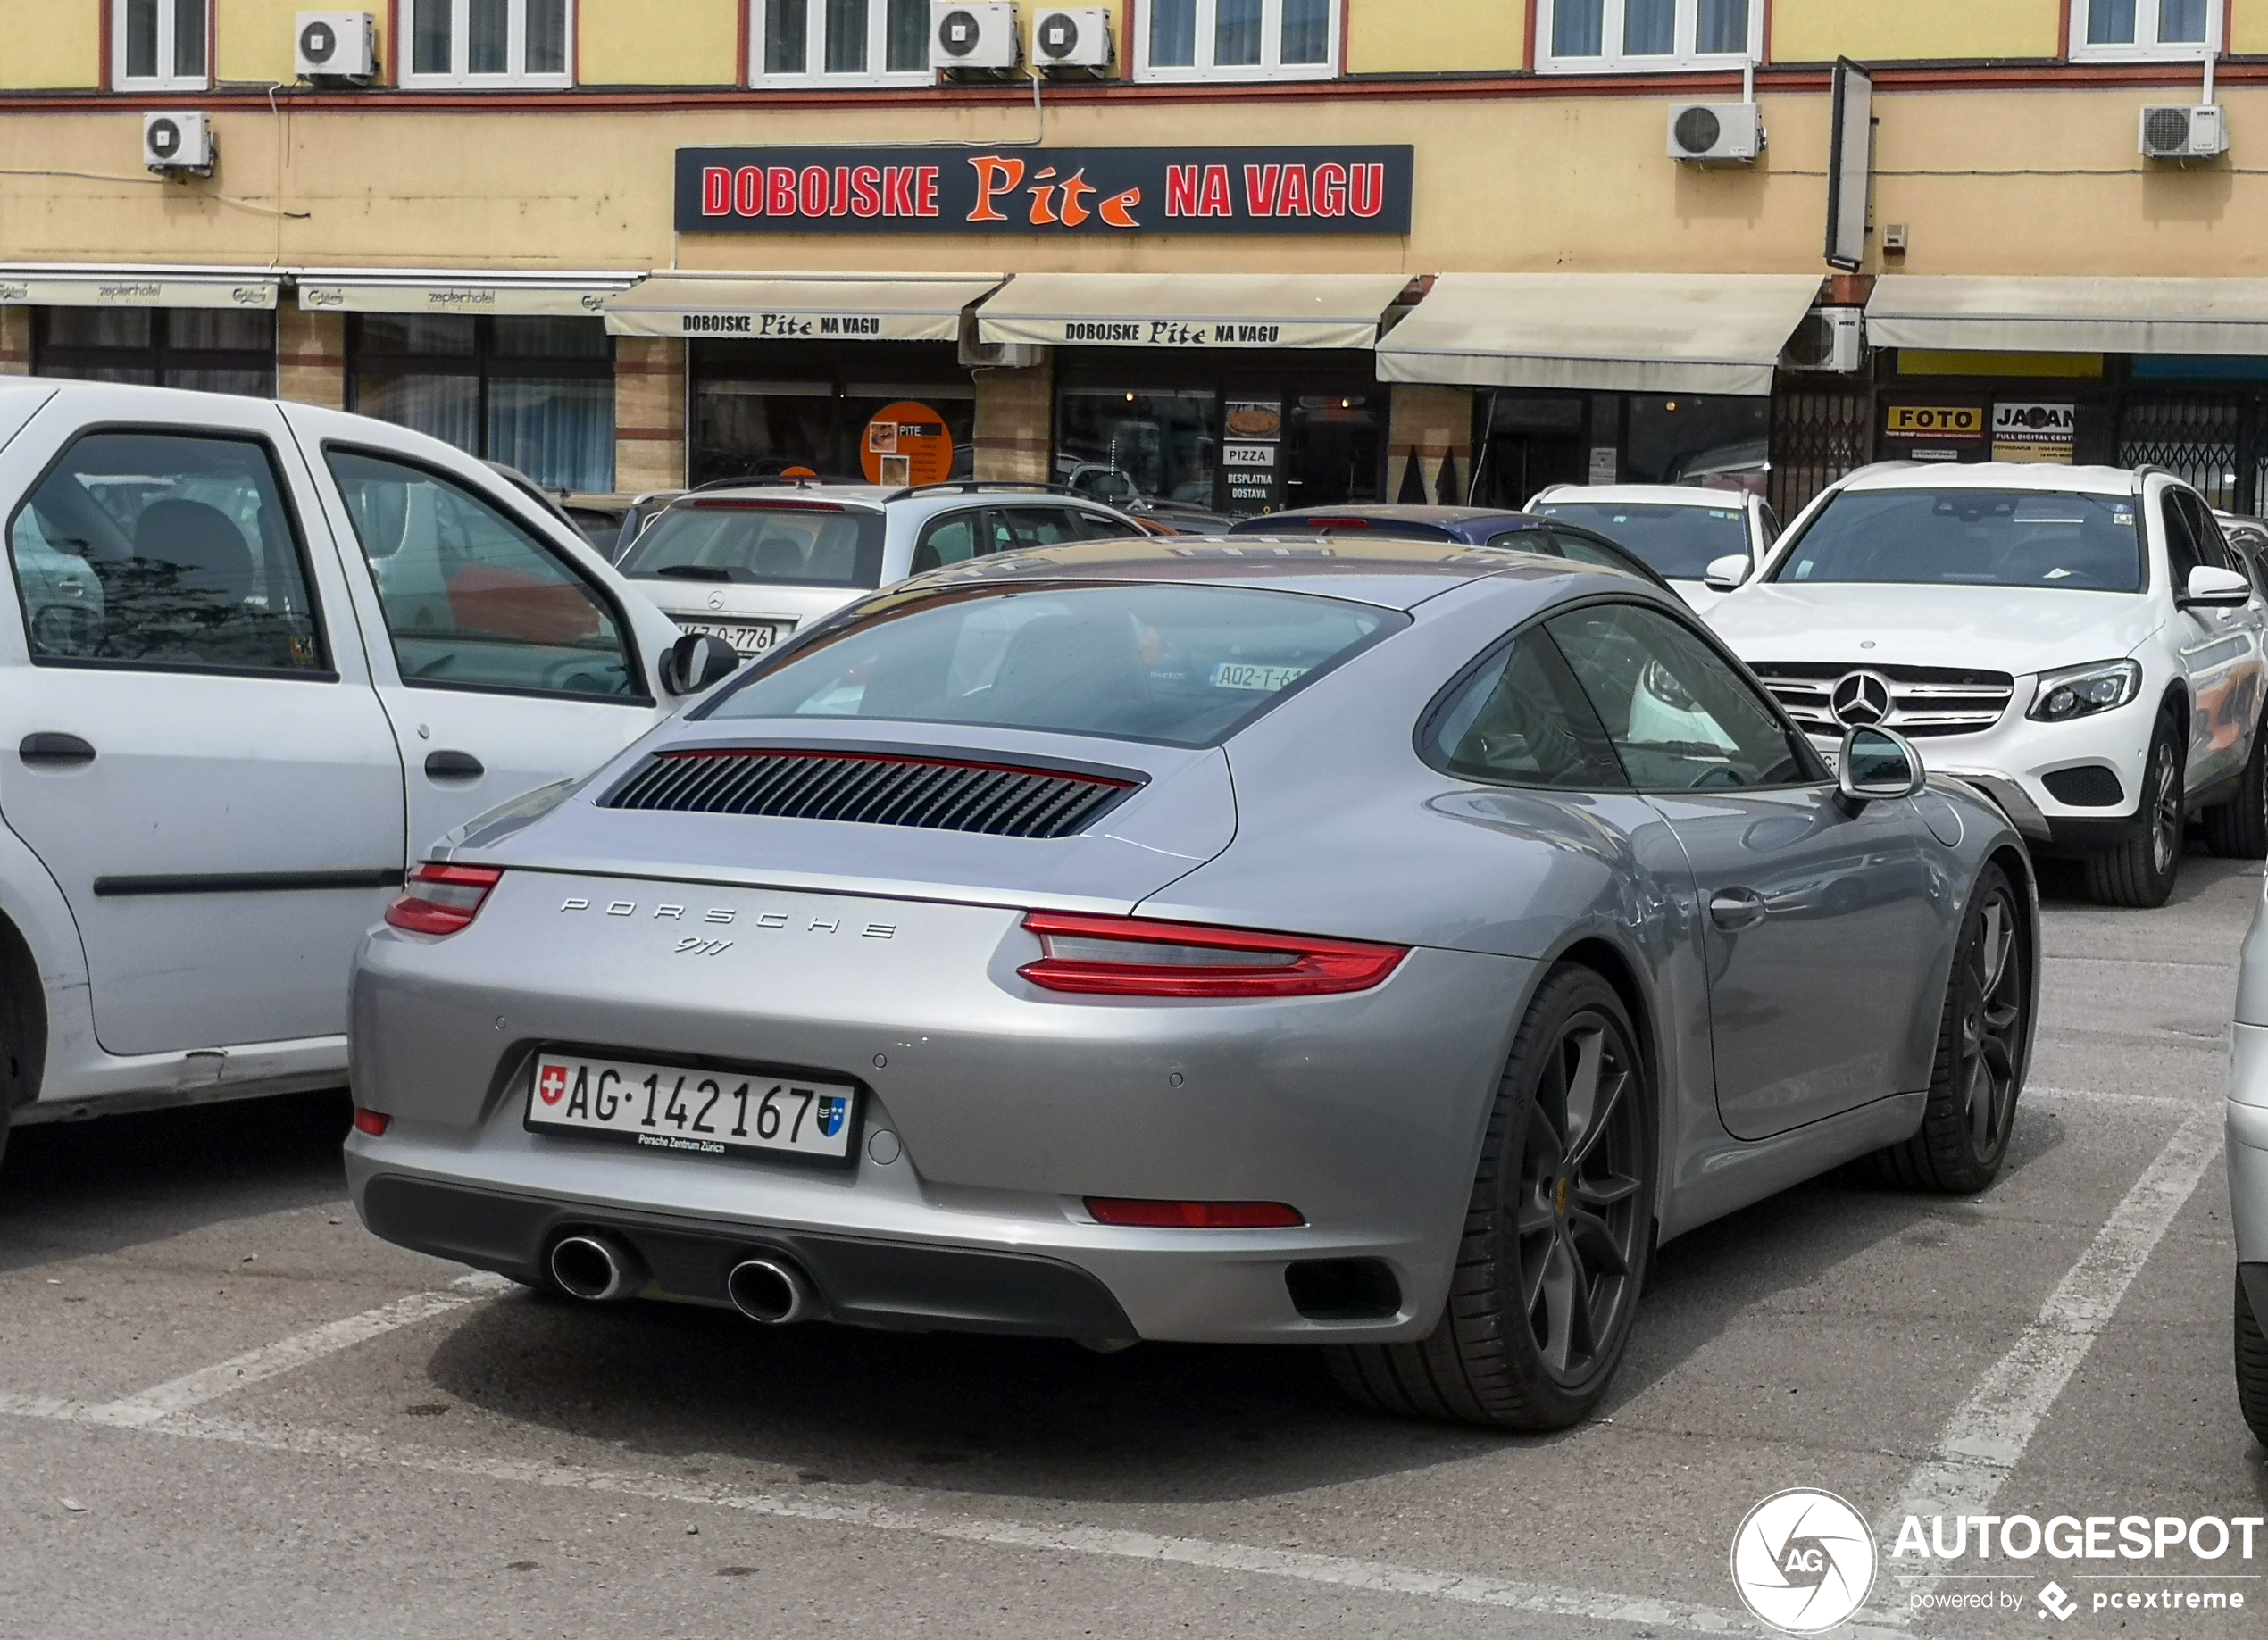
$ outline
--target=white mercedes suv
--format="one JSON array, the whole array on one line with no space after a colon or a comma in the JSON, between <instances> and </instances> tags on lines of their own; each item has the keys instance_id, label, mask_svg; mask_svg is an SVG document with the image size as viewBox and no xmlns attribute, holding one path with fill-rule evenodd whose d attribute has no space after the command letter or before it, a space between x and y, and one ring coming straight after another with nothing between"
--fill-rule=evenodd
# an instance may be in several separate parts
<instances>
[{"instance_id":1,"label":"white mercedes suv","mask_svg":"<svg viewBox=\"0 0 2268 1640\"><path fill-rule=\"evenodd\" d=\"M1730 593L1705 617L1819 744L1830 747L1848 728L1881 723L1923 745L1932 770L1961 777L1991 793L2038 853L2083 859L2090 892L2107 903L2155 907L2171 895L2188 819L2198 817L2214 852L2253 860L2268 856L2268 806L2260 732L2267 609L2199 494L2164 470L1989 463L1955 466L1898 462L1860 470L1823 492L1797 518L1759 576L1732 556L1710 566L1712 582Z\"/></svg>"}]
</instances>

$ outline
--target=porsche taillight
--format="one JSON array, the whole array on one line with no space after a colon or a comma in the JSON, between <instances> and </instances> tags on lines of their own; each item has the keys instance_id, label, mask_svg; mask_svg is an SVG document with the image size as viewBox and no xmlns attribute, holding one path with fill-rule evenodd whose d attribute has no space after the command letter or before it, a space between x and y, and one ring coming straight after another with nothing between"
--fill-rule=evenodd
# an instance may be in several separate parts
<instances>
[{"instance_id":1,"label":"porsche taillight","mask_svg":"<svg viewBox=\"0 0 2268 1640\"><path fill-rule=\"evenodd\" d=\"M498 869L429 862L421 863L409 875L404 892L389 904L383 919L390 927L424 934L446 936L469 926L504 873Z\"/></svg>"},{"instance_id":2,"label":"porsche taillight","mask_svg":"<svg viewBox=\"0 0 2268 1640\"><path fill-rule=\"evenodd\" d=\"M1407 947L1132 918L1031 911L1021 925L1040 939L1044 955L1018 970L1023 978L1046 990L1086 995L1184 998L1258 998L1306 996L1363 991L1382 983L1407 953Z\"/></svg>"}]
</instances>

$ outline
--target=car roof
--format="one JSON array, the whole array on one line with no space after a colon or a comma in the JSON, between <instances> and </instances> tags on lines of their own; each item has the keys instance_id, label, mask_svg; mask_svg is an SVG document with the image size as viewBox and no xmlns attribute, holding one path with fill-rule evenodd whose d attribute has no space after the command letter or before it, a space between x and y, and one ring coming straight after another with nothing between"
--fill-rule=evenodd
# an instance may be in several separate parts
<instances>
[{"instance_id":1,"label":"car roof","mask_svg":"<svg viewBox=\"0 0 2268 1640\"><path fill-rule=\"evenodd\" d=\"M1536 502L1593 502L1610 504L1619 503L1693 507L1697 509L1733 510L1744 507L1753 497L1747 491L1692 485L1628 485L1597 486L1559 485L1548 487L1532 499Z\"/></svg>"},{"instance_id":2,"label":"car roof","mask_svg":"<svg viewBox=\"0 0 2268 1640\"><path fill-rule=\"evenodd\" d=\"M1160 582L1227 584L1342 598L1405 611L1457 586L1491 578L1542 580L1611 576L1617 586L1645 586L1657 597L1673 596L1630 573L1555 557L1452 541L1363 538L1288 530L1280 534L1151 537L1025 550L973 559L903 584L903 590L923 594L947 587L977 587L1038 581Z\"/></svg>"},{"instance_id":3,"label":"car roof","mask_svg":"<svg viewBox=\"0 0 2268 1640\"><path fill-rule=\"evenodd\" d=\"M673 506L720 500L743 502L815 500L876 507L898 493L902 487L791 481L708 486L685 492L670 504Z\"/></svg>"},{"instance_id":4,"label":"car roof","mask_svg":"<svg viewBox=\"0 0 2268 1640\"><path fill-rule=\"evenodd\" d=\"M1519 526L1538 527L1539 521L1531 515L1508 509L1433 504L1358 503L1338 505L1320 505L1290 510L1244 521L1240 529L1248 531L1280 522L1297 527L1300 521L1322 518L1357 518L1368 520L1392 521L1450 528L1486 520L1504 520Z\"/></svg>"},{"instance_id":5,"label":"car roof","mask_svg":"<svg viewBox=\"0 0 2268 1640\"><path fill-rule=\"evenodd\" d=\"M2065 466L2055 464L1988 462L1976 463L1930 462L1886 462L1862 469L1843 479L1840 488L1864 491L1935 490L1969 488L2127 496L2139 494L2143 474L2130 470L2108 466Z\"/></svg>"}]
</instances>

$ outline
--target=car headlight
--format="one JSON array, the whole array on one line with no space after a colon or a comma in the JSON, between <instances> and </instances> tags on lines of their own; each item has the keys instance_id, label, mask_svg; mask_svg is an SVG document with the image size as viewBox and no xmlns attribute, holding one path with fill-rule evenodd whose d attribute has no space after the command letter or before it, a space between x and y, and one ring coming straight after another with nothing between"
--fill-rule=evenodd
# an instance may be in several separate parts
<instances>
[{"instance_id":1,"label":"car headlight","mask_svg":"<svg viewBox=\"0 0 2268 1640\"><path fill-rule=\"evenodd\" d=\"M2142 668L2131 659L2101 662L2042 674L2028 716L2035 720L2062 722L2092 715L2129 703L2139 692Z\"/></svg>"}]
</instances>

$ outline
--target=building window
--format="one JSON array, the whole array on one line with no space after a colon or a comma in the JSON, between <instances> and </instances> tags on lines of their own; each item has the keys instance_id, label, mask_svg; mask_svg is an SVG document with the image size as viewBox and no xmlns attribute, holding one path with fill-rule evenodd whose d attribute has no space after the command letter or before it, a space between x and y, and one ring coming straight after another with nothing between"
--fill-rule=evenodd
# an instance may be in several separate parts
<instances>
[{"instance_id":1,"label":"building window","mask_svg":"<svg viewBox=\"0 0 2268 1640\"><path fill-rule=\"evenodd\" d=\"M209 84L209 0L114 0L113 83L116 88L141 90L205 89Z\"/></svg>"},{"instance_id":2,"label":"building window","mask_svg":"<svg viewBox=\"0 0 2268 1640\"><path fill-rule=\"evenodd\" d=\"M354 314L349 335L351 409L437 437L477 457L512 465L546 488L585 494L608 494L613 487L614 398L613 345L600 321L569 318Z\"/></svg>"},{"instance_id":3,"label":"building window","mask_svg":"<svg viewBox=\"0 0 2268 1640\"><path fill-rule=\"evenodd\" d=\"M749 79L753 84L926 84L931 79L929 53L930 0L751 0Z\"/></svg>"},{"instance_id":4,"label":"building window","mask_svg":"<svg viewBox=\"0 0 2268 1640\"><path fill-rule=\"evenodd\" d=\"M2071 0L2070 57L2074 61L2130 61L2141 58L2198 59L2221 48L2222 7L2219 0Z\"/></svg>"},{"instance_id":5,"label":"building window","mask_svg":"<svg viewBox=\"0 0 2268 1640\"><path fill-rule=\"evenodd\" d=\"M403 8L409 36L403 82L411 87L565 87L571 84L571 44L573 28L572 0L412 0Z\"/></svg>"},{"instance_id":6,"label":"building window","mask_svg":"<svg viewBox=\"0 0 2268 1640\"><path fill-rule=\"evenodd\" d=\"M168 387L266 397L274 394L277 334L275 314L268 310L54 307L34 310L33 366L35 374L53 378Z\"/></svg>"},{"instance_id":7,"label":"building window","mask_svg":"<svg viewBox=\"0 0 2268 1640\"><path fill-rule=\"evenodd\" d=\"M834 347L821 342L761 343L696 339L689 345L690 419L688 478L695 484L735 478L773 478L796 470L834 482L940 481L973 476L976 389L951 343L855 343ZM915 447L905 436L909 427L923 429L923 450L901 475L894 470ZM878 425L893 429L888 454L872 437Z\"/></svg>"},{"instance_id":8,"label":"building window","mask_svg":"<svg viewBox=\"0 0 2268 1640\"><path fill-rule=\"evenodd\" d=\"M1141 11L1136 34L1136 77L1155 80L1279 78L1326 79L1336 72L1338 54L1338 26L1340 8L1336 0L1152 0Z\"/></svg>"},{"instance_id":9,"label":"building window","mask_svg":"<svg viewBox=\"0 0 2268 1640\"><path fill-rule=\"evenodd\" d=\"M1762 56L1763 0L1539 0L1538 68L1547 71L1654 71L1732 66Z\"/></svg>"}]
</instances>

